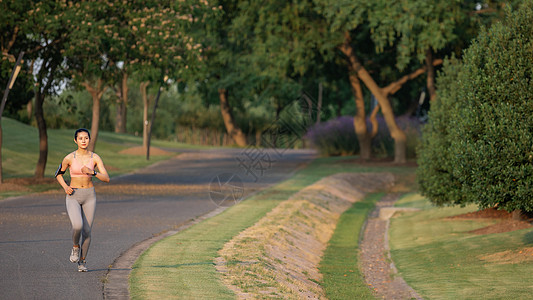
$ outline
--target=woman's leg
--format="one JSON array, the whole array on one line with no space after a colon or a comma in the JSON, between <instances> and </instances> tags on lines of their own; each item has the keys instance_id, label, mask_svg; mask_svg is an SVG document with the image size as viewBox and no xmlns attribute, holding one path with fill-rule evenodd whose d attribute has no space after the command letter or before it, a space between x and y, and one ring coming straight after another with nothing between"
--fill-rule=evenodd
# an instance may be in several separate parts
<instances>
[{"instance_id":1,"label":"woman's leg","mask_svg":"<svg viewBox=\"0 0 533 300\"><path fill-rule=\"evenodd\" d=\"M96 196L93 188L91 188L86 191L83 191L88 193L84 196L84 201L81 206L82 213L83 219L83 228L81 236L81 259L84 260L87 255L91 240L91 231L93 223L95 213L96 205Z\"/></svg>"},{"instance_id":2,"label":"woman's leg","mask_svg":"<svg viewBox=\"0 0 533 300\"><path fill-rule=\"evenodd\" d=\"M83 226L83 221L82 210L81 206L78 201L77 196L75 191L74 194L66 196L66 206L68 215L72 225L72 238L74 246L79 245L80 236Z\"/></svg>"}]
</instances>

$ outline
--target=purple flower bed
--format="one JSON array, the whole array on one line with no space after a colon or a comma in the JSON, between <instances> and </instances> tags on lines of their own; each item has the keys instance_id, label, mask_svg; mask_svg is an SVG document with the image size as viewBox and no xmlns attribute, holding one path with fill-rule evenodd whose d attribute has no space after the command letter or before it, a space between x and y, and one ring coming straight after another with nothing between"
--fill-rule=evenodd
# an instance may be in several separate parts
<instances>
[{"instance_id":1,"label":"purple flower bed","mask_svg":"<svg viewBox=\"0 0 533 300\"><path fill-rule=\"evenodd\" d=\"M322 155L327 156L348 155L352 155L359 152L359 145L355 133L353 123L353 117L349 116L342 116L335 119L317 124L307 131L306 137L311 143L320 153Z\"/></svg>"},{"instance_id":2,"label":"purple flower bed","mask_svg":"<svg viewBox=\"0 0 533 300\"><path fill-rule=\"evenodd\" d=\"M320 123L314 126L307 132L306 137L317 150L324 156L353 155L359 153L359 145L354 129L352 116L343 116L329 121ZM379 157L392 157L394 154L394 141L390 136L387 126L383 117L377 117L378 125L378 132L372 143L372 147L373 155ZM399 127L404 130L407 136L407 156L411 158L415 157L417 145L420 139L421 131L421 124L416 118L400 117L396 119ZM367 126L369 131L373 128L367 119Z\"/></svg>"}]
</instances>

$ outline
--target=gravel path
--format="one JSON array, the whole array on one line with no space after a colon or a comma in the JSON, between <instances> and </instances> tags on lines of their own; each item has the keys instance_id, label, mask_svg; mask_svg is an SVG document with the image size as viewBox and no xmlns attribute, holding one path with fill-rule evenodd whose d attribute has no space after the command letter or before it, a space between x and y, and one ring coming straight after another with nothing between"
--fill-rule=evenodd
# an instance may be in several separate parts
<instances>
[{"instance_id":1,"label":"gravel path","mask_svg":"<svg viewBox=\"0 0 533 300\"><path fill-rule=\"evenodd\" d=\"M422 299L398 274L393 262L391 260L388 245L388 235L389 219L393 212L393 204L397 199L397 195L392 194L388 194L376 204L375 210L369 215L360 246L361 252L361 265L365 279L368 285L373 291L376 297L386 299Z\"/></svg>"}]
</instances>

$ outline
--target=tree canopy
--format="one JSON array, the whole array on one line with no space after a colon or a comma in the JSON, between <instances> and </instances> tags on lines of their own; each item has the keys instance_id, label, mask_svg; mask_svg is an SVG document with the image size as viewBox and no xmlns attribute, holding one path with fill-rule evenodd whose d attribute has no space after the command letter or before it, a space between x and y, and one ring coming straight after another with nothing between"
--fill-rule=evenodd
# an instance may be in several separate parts
<instances>
[{"instance_id":1,"label":"tree canopy","mask_svg":"<svg viewBox=\"0 0 533 300\"><path fill-rule=\"evenodd\" d=\"M521 1L488 0L484 1L440 1L404 0L391 3L387 1L338 0L265 1L217 0L113 1L101 0L69 1L22 1L1 1L2 36L2 60L0 76L6 77L17 52L24 50L28 53L22 78L14 87L24 94L13 108L17 112L25 102L31 108L28 97L35 93L35 113L44 146L46 127L45 117L41 117L43 100L58 92L83 87L92 95L92 130L96 139L99 121L100 99L107 97L106 101L117 113L107 123L114 123L116 131L125 133L130 96L137 97L130 87L139 87L141 96L158 90L166 76L183 91L193 91L201 95L202 106L208 111L215 107L221 109L228 131L236 132L242 145L247 145L246 134L259 134L271 123L279 119L281 111L295 100L316 95L315 109L323 111L315 116L324 119L328 116L348 112L354 116L354 124L364 158L369 158L372 134L366 124L367 115L375 116L380 108L396 144L395 161L405 162L406 135L396 122L395 115L409 111L420 89L426 84L434 100L435 69L445 56L454 53L460 58L462 49L477 32L480 24L490 24L507 4ZM370 113L370 98L376 98L379 104ZM150 96L146 96L143 106L146 112ZM146 124L148 112L140 122Z\"/></svg>"}]
</instances>

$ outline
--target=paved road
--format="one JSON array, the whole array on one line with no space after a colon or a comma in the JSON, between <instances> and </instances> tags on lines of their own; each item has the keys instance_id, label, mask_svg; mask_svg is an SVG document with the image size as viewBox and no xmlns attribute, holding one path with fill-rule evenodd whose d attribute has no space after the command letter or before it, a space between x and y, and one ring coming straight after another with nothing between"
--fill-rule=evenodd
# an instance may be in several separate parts
<instances>
[{"instance_id":1,"label":"paved road","mask_svg":"<svg viewBox=\"0 0 533 300\"><path fill-rule=\"evenodd\" d=\"M134 244L181 225L218 207L213 200L211 182L219 174L236 174L243 182L244 196L287 178L296 169L314 158L313 152L292 150L284 152L248 150L246 156L242 149L223 149L184 153L172 160L157 164L129 175L111 179L111 183L107 185L100 184L96 185L97 199L97 209L92 236L92 244L87 258L89 273L77 273L76 265L68 261L71 245L70 223L65 211L65 196L60 192L26 196L0 201L0 299L103 299L103 282L109 267L118 256Z\"/></svg>"}]
</instances>

